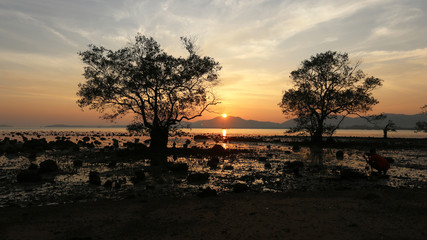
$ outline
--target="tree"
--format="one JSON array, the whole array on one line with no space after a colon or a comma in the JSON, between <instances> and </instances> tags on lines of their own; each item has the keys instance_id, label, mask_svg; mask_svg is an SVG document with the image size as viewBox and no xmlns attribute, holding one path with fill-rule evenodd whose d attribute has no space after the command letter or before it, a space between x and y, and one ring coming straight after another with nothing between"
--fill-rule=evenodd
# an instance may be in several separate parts
<instances>
[{"instance_id":1,"label":"tree","mask_svg":"<svg viewBox=\"0 0 427 240\"><path fill-rule=\"evenodd\" d=\"M427 122L425 121L418 121L420 122L416 122L416 123L415 130L416 128L415 132L427 132ZM423 105L425 106L421 107L422 111L422 115L423 114L427 115L427 105Z\"/></svg>"},{"instance_id":2,"label":"tree","mask_svg":"<svg viewBox=\"0 0 427 240\"><path fill-rule=\"evenodd\" d=\"M218 72L221 68L218 62L209 57L202 57L197 54L194 42L184 37L180 38L188 54L187 58L168 55L153 38L144 36L138 33L135 37L135 41L116 51L109 50L103 47L89 45L89 50L78 53L85 65L84 70L85 83L78 84L80 90L76 93L80 97L77 103L81 108L88 107L103 113L103 118L112 120L130 113L134 115L134 122L127 127L131 131L147 131L150 135L151 140L150 149L156 151L166 150L169 131L183 120L190 120L199 116L211 106L218 103L210 89L218 83Z\"/></svg>"},{"instance_id":3,"label":"tree","mask_svg":"<svg viewBox=\"0 0 427 240\"><path fill-rule=\"evenodd\" d=\"M364 113L371 110L374 105L379 102L372 95L372 91L383 84L381 80L372 76L368 77L364 74L362 70L358 69L359 62L351 67L347 52L343 54L335 52L328 51L313 56L308 60L304 60L301 65L297 70L291 72L291 78L294 84L293 88L284 91L282 100L279 104L283 113L295 117L297 126L289 130L292 132L299 132L304 131L310 134L312 143L321 144L323 134L333 134L345 117L351 114L355 114ZM336 118L341 115L339 123L335 125L326 124L326 120Z\"/></svg>"},{"instance_id":4,"label":"tree","mask_svg":"<svg viewBox=\"0 0 427 240\"><path fill-rule=\"evenodd\" d=\"M369 123L374 124L374 126L382 129L383 131L383 138L386 139L388 138L388 132L390 131L394 132L397 131L396 127L397 127L395 123L391 120L388 120L383 126L379 126L381 123L384 124L383 121L388 117L383 113L382 113L378 115L373 115L365 117L364 117Z\"/></svg>"}]
</instances>

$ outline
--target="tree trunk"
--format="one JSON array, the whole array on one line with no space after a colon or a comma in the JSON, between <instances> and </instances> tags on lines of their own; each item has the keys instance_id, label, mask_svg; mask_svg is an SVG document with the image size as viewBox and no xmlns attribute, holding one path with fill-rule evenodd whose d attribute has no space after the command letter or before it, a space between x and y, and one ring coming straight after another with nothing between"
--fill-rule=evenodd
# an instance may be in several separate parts
<instances>
[{"instance_id":1,"label":"tree trunk","mask_svg":"<svg viewBox=\"0 0 427 240\"><path fill-rule=\"evenodd\" d=\"M388 138L387 133L388 135L388 130L387 129L383 129L383 138L386 139Z\"/></svg>"},{"instance_id":2,"label":"tree trunk","mask_svg":"<svg viewBox=\"0 0 427 240\"><path fill-rule=\"evenodd\" d=\"M320 145L322 144L322 130L316 130L312 136L311 137L311 141L313 144Z\"/></svg>"},{"instance_id":3,"label":"tree trunk","mask_svg":"<svg viewBox=\"0 0 427 240\"><path fill-rule=\"evenodd\" d=\"M168 138L169 128L165 127L154 127L151 129L150 136L151 140L150 147L151 151L155 153L163 153L167 148Z\"/></svg>"}]
</instances>

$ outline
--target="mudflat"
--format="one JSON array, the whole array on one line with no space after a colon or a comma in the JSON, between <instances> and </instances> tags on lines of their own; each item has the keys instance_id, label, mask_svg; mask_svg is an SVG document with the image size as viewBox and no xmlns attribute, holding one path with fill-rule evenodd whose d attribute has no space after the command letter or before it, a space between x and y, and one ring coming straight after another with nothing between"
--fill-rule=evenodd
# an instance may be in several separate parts
<instances>
[{"instance_id":1,"label":"mudflat","mask_svg":"<svg viewBox=\"0 0 427 240\"><path fill-rule=\"evenodd\" d=\"M199 198L194 196L147 198L135 198L116 201L102 200L94 202L76 203L24 208L12 207L0 208L0 239L7 239L427 239L427 189L359 189L354 190L307 192L273 193L223 193L216 197Z\"/></svg>"}]
</instances>

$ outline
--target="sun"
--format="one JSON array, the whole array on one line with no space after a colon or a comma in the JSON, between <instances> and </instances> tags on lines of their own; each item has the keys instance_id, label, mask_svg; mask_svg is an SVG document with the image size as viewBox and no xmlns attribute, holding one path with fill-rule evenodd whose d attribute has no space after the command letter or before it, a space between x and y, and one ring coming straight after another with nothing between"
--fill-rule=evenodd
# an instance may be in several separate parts
<instances>
[{"instance_id":1,"label":"sun","mask_svg":"<svg viewBox=\"0 0 427 240\"><path fill-rule=\"evenodd\" d=\"M227 117L227 114L223 113L225 114L222 114L222 117L225 118Z\"/></svg>"}]
</instances>

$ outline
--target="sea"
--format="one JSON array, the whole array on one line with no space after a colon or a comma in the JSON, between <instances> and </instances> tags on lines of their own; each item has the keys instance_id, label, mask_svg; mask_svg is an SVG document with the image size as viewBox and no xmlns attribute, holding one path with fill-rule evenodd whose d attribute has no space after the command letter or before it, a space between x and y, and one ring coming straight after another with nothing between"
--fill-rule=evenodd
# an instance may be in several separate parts
<instances>
[{"instance_id":1,"label":"sea","mask_svg":"<svg viewBox=\"0 0 427 240\"><path fill-rule=\"evenodd\" d=\"M250 129L232 128L228 129L214 128L182 128L181 130L186 133L193 135L206 134L216 134L230 136L283 136L285 135L290 136L295 134L286 133L288 129ZM126 128L102 127L81 128L73 127L59 127L61 128L45 127L36 128L0 128L0 132L4 132L35 131L35 132L40 131L65 132L69 131L78 132L127 132ZM334 134L334 136L341 137L370 137L379 138L383 137L383 130L343 129L338 129ZM398 131L388 133L388 138L427 138L427 133L423 132L416 132L413 130L396 130Z\"/></svg>"}]
</instances>

